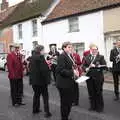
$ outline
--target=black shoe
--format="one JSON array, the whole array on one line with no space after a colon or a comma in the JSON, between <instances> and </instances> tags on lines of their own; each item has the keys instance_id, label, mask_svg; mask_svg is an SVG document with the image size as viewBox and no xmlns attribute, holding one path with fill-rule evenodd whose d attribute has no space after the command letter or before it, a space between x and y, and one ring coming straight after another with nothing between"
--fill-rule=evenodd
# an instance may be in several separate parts
<instances>
[{"instance_id":1,"label":"black shoe","mask_svg":"<svg viewBox=\"0 0 120 120\"><path fill-rule=\"evenodd\" d=\"M114 101L118 101L119 99L119 97L115 97L114 100Z\"/></svg>"},{"instance_id":2,"label":"black shoe","mask_svg":"<svg viewBox=\"0 0 120 120\"><path fill-rule=\"evenodd\" d=\"M44 117L45 115L45 118L48 118L52 116L53 115L49 112L50 113L45 113Z\"/></svg>"},{"instance_id":3,"label":"black shoe","mask_svg":"<svg viewBox=\"0 0 120 120\"><path fill-rule=\"evenodd\" d=\"M95 111L98 113L103 113L103 109L99 109Z\"/></svg>"},{"instance_id":4,"label":"black shoe","mask_svg":"<svg viewBox=\"0 0 120 120\"><path fill-rule=\"evenodd\" d=\"M43 111L41 110L33 110L33 114L38 114Z\"/></svg>"},{"instance_id":5,"label":"black shoe","mask_svg":"<svg viewBox=\"0 0 120 120\"><path fill-rule=\"evenodd\" d=\"M87 110L91 111L95 111L95 108L90 108Z\"/></svg>"},{"instance_id":6,"label":"black shoe","mask_svg":"<svg viewBox=\"0 0 120 120\"><path fill-rule=\"evenodd\" d=\"M73 103L72 106L79 106L79 103Z\"/></svg>"},{"instance_id":7,"label":"black shoe","mask_svg":"<svg viewBox=\"0 0 120 120\"><path fill-rule=\"evenodd\" d=\"M20 104L16 104L18 103L12 105L15 107L20 107Z\"/></svg>"},{"instance_id":8,"label":"black shoe","mask_svg":"<svg viewBox=\"0 0 120 120\"><path fill-rule=\"evenodd\" d=\"M18 105L23 106L27 104L24 103L18 103Z\"/></svg>"}]
</instances>

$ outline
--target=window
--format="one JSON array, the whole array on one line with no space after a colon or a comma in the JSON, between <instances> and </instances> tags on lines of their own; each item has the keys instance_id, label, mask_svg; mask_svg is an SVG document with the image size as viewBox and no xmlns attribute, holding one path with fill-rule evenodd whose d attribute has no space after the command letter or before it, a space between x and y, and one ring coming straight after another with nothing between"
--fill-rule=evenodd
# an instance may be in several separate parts
<instances>
[{"instance_id":1,"label":"window","mask_svg":"<svg viewBox=\"0 0 120 120\"><path fill-rule=\"evenodd\" d=\"M36 19L32 21L32 24L33 36L37 36L38 33L37 28L37 20Z\"/></svg>"},{"instance_id":2,"label":"window","mask_svg":"<svg viewBox=\"0 0 120 120\"><path fill-rule=\"evenodd\" d=\"M78 32L79 30L79 21L78 17L71 17L73 18L69 18L68 22L69 20L69 32Z\"/></svg>"},{"instance_id":3,"label":"window","mask_svg":"<svg viewBox=\"0 0 120 120\"><path fill-rule=\"evenodd\" d=\"M23 35L22 37L22 24L19 24L18 27L18 33L19 39L22 39Z\"/></svg>"}]
</instances>

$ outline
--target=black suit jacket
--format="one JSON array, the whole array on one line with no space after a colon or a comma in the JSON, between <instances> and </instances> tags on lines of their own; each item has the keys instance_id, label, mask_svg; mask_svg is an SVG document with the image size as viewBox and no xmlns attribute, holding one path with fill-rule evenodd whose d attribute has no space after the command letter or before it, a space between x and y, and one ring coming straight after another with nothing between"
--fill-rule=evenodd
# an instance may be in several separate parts
<instances>
[{"instance_id":1,"label":"black suit jacket","mask_svg":"<svg viewBox=\"0 0 120 120\"><path fill-rule=\"evenodd\" d=\"M116 57L117 57L119 53L117 49L118 48L115 48L111 50L110 57L110 61L113 62L112 70L114 71L118 71L119 73L120 69L120 62L118 63L116 63Z\"/></svg>"},{"instance_id":2,"label":"black suit jacket","mask_svg":"<svg viewBox=\"0 0 120 120\"><path fill-rule=\"evenodd\" d=\"M56 83L58 88L67 88L74 87L72 86L76 83L75 82L73 78L74 74L73 73L73 68L72 70L73 62L72 61L67 54L68 53L63 52L58 58L58 62L56 70L56 78L57 76Z\"/></svg>"},{"instance_id":3,"label":"black suit jacket","mask_svg":"<svg viewBox=\"0 0 120 120\"><path fill-rule=\"evenodd\" d=\"M95 59L93 63L95 66L95 68L90 68L90 69L87 74L87 76L89 76L96 79L104 79L103 73L103 69L107 68L105 67L103 67L99 68L98 65L106 65L106 60L105 62L104 56L98 54ZM83 64L83 68L84 70L90 66L92 60L91 59L91 54L86 57L85 58L85 63Z\"/></svg>"},{"instance_id":4,"label":"black suit jacket","mask_svg":"<svg viewBox=\"0 0 120 120\"><path fill-rule=\"evenodd\" d=\"M50 81L50 75L49 68L45 60L44 56L40 55L34 55L31 57L30 68L30 76L31 84L33 85L37 85L41 86L48 85Z\"/></svg>"}]
</instances>

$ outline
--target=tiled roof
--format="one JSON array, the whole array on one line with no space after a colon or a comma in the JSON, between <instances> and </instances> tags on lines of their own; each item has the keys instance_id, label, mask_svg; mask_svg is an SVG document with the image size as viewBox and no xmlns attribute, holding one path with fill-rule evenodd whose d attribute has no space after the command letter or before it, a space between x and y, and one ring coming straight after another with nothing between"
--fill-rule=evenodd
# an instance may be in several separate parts
<instances>
[{"instance_id":1,"label":"tiled roof","mask_svg":"<svg viewBox=\"0 0 120 120\"><path fill-rule=\"evenodd\" d=\"M34 17L40 16L44 11L45 13L45 9L46 11L50 6L51 4L52 6L53 0L34 0L34 2L28 2L28 0L26 0L18 4L16 8L13 12L12 15L11 15L3 22L1 27L3 27L14 24L30 19Z\"/></svg>"},{"instance_id":2,"label":"tiled roof","mask_svg":"<svg viewBox=\"0 0 120 120\"><path fill-rule=\"evenodd\" d=\"M2 21L4 20L13 12L16 7L17 6L13 6L11 7L10 7L5 10L0 12L0 23L4 22Z\"/></svg>"},{"instance_id":3,"label":"tiled roof","mask_svg":"<svg viewBox=\"0 0 120 120\"><path fill-rule=\"evenodd\" d=\"M96 10L98 10L107 8L120 5L120 0L60 0L59 4L57 5L53 11L44 22L44 23L46 22L50 22L54 20L55 20L69 16L73 15L86 13L89 12Z\"/></svg>"}]
</instances>

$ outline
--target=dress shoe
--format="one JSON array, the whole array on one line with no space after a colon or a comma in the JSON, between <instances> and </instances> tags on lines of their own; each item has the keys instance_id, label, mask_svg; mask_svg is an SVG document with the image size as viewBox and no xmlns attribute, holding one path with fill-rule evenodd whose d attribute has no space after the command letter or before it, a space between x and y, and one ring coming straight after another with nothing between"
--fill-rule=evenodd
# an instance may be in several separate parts
<instances>
[{"instance_id":1,"label":"dress shoe","mask_svg":"<svg viewBox=\"0 0 120 120\"><path fill-rule=\"evenodd\" d=\"M24 103L18 103L18 105L23 106L27 104Z\"/></svg>"},{"instance_id":2,"label":"dress shoe","mask_svg":"<svg viewBox=\"0 0 120 120\"><path fill-rule=\"evenodd\" d=\"M49 112L47 114L46 112L44 116L46 117L44 118L48 118L52 116L53 115Z\"/></svg>"},{"instance_id":3,"label":"dress shoe","mask_svg":"<svg viewBox=\"0 0 120 120\"><path fill-rule=\"evenodd\" d=\"M103 109L99 109L95 111L98 113L103 113Z\"/></svg>"},{"instance_id":4,"label":"dress shoe","mask_svg":"<svg viewBox=\"0 0 120 120\"><path fill-rule=\"evenodd\" d=\"M114 100L114 101L118 101L119 99L119 97L115 97Z\"/></svg>"},{"instance_id":5,"label":"dress shoe","mask_svg":"<svg viewBox=\"0 0 120 120\"><path fill-rule=\"evenodd\" d=\"M32 114L38 114L43 111L41 110L36 110L32 112L34 113Z\"/></svg>"},{"instance_id":6,"label":"dress shoe","mask_svg":"<svg viewBox=\"0 0 120 120\"><path fill-rule=\"evenodd\" d=\"M91 111L95 111L95 108L90 108L87 110Z\"/></svg>"},{"instance_id":7,"label":"dress shoe","mask_svg":"<svg viewBox=\"0 0 120 120\"><path fill-rule=\"evenodd\" d=\"M15 107L19 107L20 105L21 104L16 104L18 103L12 105Z\"/></svg>"}]
</instances>

